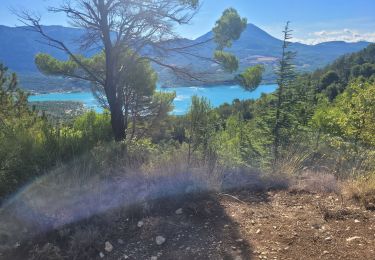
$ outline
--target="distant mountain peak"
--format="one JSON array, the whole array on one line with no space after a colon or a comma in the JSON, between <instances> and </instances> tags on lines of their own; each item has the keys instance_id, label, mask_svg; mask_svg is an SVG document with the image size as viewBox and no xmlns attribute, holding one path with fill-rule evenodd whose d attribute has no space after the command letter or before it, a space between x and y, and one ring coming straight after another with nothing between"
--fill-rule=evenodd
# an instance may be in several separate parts
<instances>
[{"instance_id":1,"label":"distant mountain peak","mask_svg":"<svg viewBox=\"0 0 375 260\"><path fill-rule=\"evenodd\" d=\"M0 61L16 72L38 72L34 62L35 55L40 52L48 53L59 59L66 59L67 57L65 53L50 46L46 45L40 43L41 37L39 34L29 30L20 30L26 27L9 27L0 25ZM237 56L241 62L240 69L259 63L271 66L275 66L275 61L280 56L282 41L274 37L265 31L250 22L239 40L235 41L229 50ZM312 70L318 67L323 67L337 58L342 55L358 51L366 47L369 43L365 42L353 43L348 43L340 41L335 41L312 45L308 45L300 43L292 43L291 48L299 53L295 61L298 68L302 70ZM78 52L80 49L76 40L85 32L83 30L76 28L65 27L58 25L45 26L47 32L56 38L66 43L68 47ZM201 59L176 55L168 58L169 63L184 66L194 66L199 70L206 69L212 65ZM174 44L185 45L205 41L213 37L213 32L211 31L194 40L185 39L183 38L175 40ZM212 57L215 50L215 44L213 42L197 47L196 52L205 57Z\"/></svg>"}]
</instances>

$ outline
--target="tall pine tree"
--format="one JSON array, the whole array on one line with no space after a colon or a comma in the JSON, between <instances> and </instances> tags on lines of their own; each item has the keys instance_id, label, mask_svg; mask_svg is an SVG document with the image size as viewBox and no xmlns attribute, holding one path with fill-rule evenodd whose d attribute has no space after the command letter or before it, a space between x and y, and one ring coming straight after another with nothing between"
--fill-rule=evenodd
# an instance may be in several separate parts
<instances>
[{"instance_id":1,"label":"tall pine tree","mask_svg":"<svg viewBox=\"0 0 375 260\"><path fill-rule=\"evenodd\" d=\"M273 131L274 133L274 157L275 161L278 160L279 156L281 140L281 129L285 123L285 115L286 111L283 111L283 107L285 100L285 92L287 88L291 83L295 77L295 72L293 63L296 53L287 49L290 45L290 39L292 39L291 30L289 26L290 22L288 21L283 32L283 39L282 54L276 73L278 77L277 79L278 87L276 94L277 99L276 108L275 123Z\"/></svg>"}]
</instances>

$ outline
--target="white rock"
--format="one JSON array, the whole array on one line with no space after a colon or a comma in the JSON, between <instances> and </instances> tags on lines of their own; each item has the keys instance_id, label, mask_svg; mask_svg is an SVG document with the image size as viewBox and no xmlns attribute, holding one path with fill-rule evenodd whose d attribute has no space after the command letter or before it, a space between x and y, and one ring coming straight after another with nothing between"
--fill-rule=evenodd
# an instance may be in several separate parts
<instances>
[{"instance_id":1,"label":"white rock","mask_svg":"<svg viewBox=\"0 0 375 260\"><path fill-rule=\"evenodd\" d=\"M153 256L152 255L151 260L157 260L158 259L157 256Z\"/></svg>"},{"instance_id":2,"label":"white rock","mask_svg":"<svg viewBox=\"0 0 375 260\"><path fill-rule=\"evenodd\" d=\"M176 210L175 213L175 214L179 215L183 214L183 210L184 209L180 208Z\"/></svg>"},{"instance_id":3,"label":"white rock","mask_svg":"<svg viewBox=\"0 0 375 260\"><path fill-rule=\"evenodd\" d=\"M139 228L143 227L144 223L143 221L139 221L137 224L138 228Z\"/></svg>"},{"instance_id":4,"label":"white rock","mask_svg":"<svg viewBox=\"0 0 375 260\"><path fill-rule=\"evenodd\" d=\"M104 253L100 252L99 254L100 258L104 258L105 257Z\"/></svg>"},{"instance_id":5,"label":"white rock","mask_svg":"<svg viewBox=\"0 0 375 260\"><path fill-rule=\"evenodd\" d=\"M155 240L157 245L161 245L165 243L166 239L162 236L157 236Z\"/></svg>"},{"instance_id":6,"label":"white rock","mask_svg":"<svg viewBox=\"0 0 375 260\"><path fill-rule=\"evenodd\" d=\"M124 259L129 259L129 256L125 254L124 257Z\"/></svg>"},{"instance_id":7,"label":"white rock","mask_svg":"<svg viewBox=\"0 0 375 260\"><path fill-rule=\"evenodd\" d=\"M345 240L348 242L350 242L354 240L360 239L362 237L356 236L348 238Z\"/></svg>"},{"instance_id":8,"label":"white rock","mask_svg":"<svg viewBox=\"0 0 375 260\"><path fill-rule=\"evenodd\" d=\"M109 242L107 242L109 241L105 242L105 251L108 252L112 252L113 250L113 245Z\"/></svg>"},{"instance_id":9,"label":"white rock","mask_svg":"<svg viewBox=\"0 0 375 260\"><path fill-rule=\"evenodd\" d=\"M327 241L331 241L332 239L332 237L326 237L325 240Z\"/></svg>"},{"instance_id":10,"label":"white rock","mask_svg":"<svg viewBox=\"0 0 375 260\"><path fill-rule=\"evenodd\" d=\"M261 230L259 228L256 232L256 234L260 234L261 232Z\"/></svg>"},{"instance_id":11,"label":"white rock","mask_svg":"<svg viewBox=\"0 0 375 260\"><path fill-rule=\"evenodd\" d=\"M355 223L359 223L361 222L357 219L355 219L354 221Z\"/></svg>"}]
</instances>

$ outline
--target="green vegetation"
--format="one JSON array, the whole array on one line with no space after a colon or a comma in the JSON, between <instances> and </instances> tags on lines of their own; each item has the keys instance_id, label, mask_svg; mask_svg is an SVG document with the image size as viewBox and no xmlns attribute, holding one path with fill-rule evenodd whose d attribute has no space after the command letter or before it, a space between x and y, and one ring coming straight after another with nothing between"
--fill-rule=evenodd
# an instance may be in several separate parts
<instances>
[{"instance_id":1,"label":"green vegetation","mask_svg":"<svg viewBox=\"0 0 375 260\"><path fill-rule=\"evenodd\" d=\"M118 156L134 163L138 161L149 162L151 166L159 163L153 160L170 161L178 154L183 157L185 168L203 164L210 171L217 169L256 168L266 172L281 172L287 174L295 174L305 167L320 167L342 178L362 176L371 176L375 171L374 158L375 134L373 126L375 122L375 74L357 74L358 60L368 65L369 61L367 54L375 49L375 45L371 45L363 51L343 58L322 70L309 74L297 75L284 83L281 107L278 102L280 90L272 94L264 95L258 100L238 101L213 108L205 98L193 97L190 112L185 116L168 116L173 96L154 94L143 100L139 100L145 113L128 114L129 123L127 128L130 138L122 143L125 148L119 150L112 145L105 145L109 149L115 149ZM91 111L68 121L55 121L44 113L39 112L40 106L31 107L27 102L27 95L17 88L17 79L15 75L10 75L5 68L1 67L1 84L0 173L0 190L1 196L11 193L28 181L60 163L69 161L100 147L113 140L110 112L99 114ZM278 109L280 109L279 137L277 158L275 157L276 117ZM143 147L139 153L129 153L128 147L139 144ZM338 88L338 94L333 96L327 90L331 85ZM348 67L351 73L347 76Z\"/></svg>"},{"instance_id":2,"label":"green vegetation","mask_svg":"<svg viewBox=\"0 0 375 260\"><path fill-rule=\"evenodd\" d=\"M169 66L154 58L140 55L140 51L133 50L124 35L139 30L138 39L141 45L149 42L151 36L163 41L164 34L173 35L172 27L160 32L159 25L167 21L186 23L191 13L195 11L198 5L197 1L165 0L169 5L155 3L160 10L160 17L153 21L145 20L136 13L132 16L140 25L144 22L153 34L147 38L143 26L138 27L110 28L109 19L97 19L102 15L115 18L124 11L122 4L105 6L99 5L92 11L89 5L75 6L68 5L56 10L63 12L89 31L93 23L97 28L85 44L89 45L100 40L104 47L100 53L88 58L71 53L64 44L48 37L35 19L26 17L38 32L69 54L69 60L62 61L45 54L36 55L36 65L45 74L78 79L90 83L94 93L105 109L101 115L91 111L65 121L57 121L47 113L37 112L42 108L27 103L27 95L17 88L17 77L8 73L6 67L0 66L0 97L1 101L0 120L0 197L10 194L35 177L41 175L61 163L69 163L81 157L94 161L90 174L109 175L120 166L142 172L163 171L163 164L181 173L199 169L211 177L219 172L256 168L265 173L300 174L305 167L320 168L341 178L350 178L375 174L375 55L375 44L355 54L344 56L325 68L312 73L298 74L295 70L294 61L295 53L289 50L291 36L288 22L285 28L281 59L277 67L278 88L274 93L266 95L255 101L244 101L234 100L232 104L224 104L218 108L213 108L205 98L193 97L191 107L187 115L178 117L169 115L175 95L156 92L157 75L151 66L151 62L167 67L184 76L196 77L183 69ZM212 57L226 70L233 73L239 68L237 58L224 50L240 37L246 25L246 19L241 18L235 9L227 9L215 25L213 39L218 46ZM235 77L244 89L252 91L260 84L265 67L254 65ZM154 10L155 6L148 6L149 1L132 2L136 11L140 2L147 15ZM123 30L114 42L111 37L112 29ZM81 12L86 13L92 20L82 20ZM94 11L101 15L91 17Z\"/></svg>"},{"instance_id":3,"label":"green vegetation","mask_svg":"<svg viewBox=\"0 0 375 260\"><path fill-rule=\"evenodd\" d=\"M98 114L91 112L76 118L73 124L52 126L43 113L38 113L38 111L31 109L27 101L27 95L17 88L17 79L14 74L9 75L6 68L0 65L0 98L1 102L0 119L0 197L11 193L36 176L43 174L44 172L60 162L65 162L91 149L100 141L104 142L111 140L112 134L108 125L110 117L108 113Z\"/></svg>"}]
</instances>

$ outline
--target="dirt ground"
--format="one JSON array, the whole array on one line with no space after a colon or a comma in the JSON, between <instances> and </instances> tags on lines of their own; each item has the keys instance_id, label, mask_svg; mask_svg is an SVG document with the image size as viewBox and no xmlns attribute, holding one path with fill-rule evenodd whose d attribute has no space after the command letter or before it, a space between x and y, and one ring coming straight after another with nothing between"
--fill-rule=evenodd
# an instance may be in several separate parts
<instances>
[{"instance_id":1,"label":"dirt ground","mask_svg":"<svg viewBox=\"0 0 375 260\"><path fill-rule=\"evenodd\" d=\"M235 260L246 259L375 259L375 212L366 211L355 205L343 200L338 196L286 191L255 193L247 191L238 191L225 194L214 194L197 198L178 204L168 201L163 201L146 216L118 217L115 223L108 224L108 228L101 231L100 239L92 251L78 246L78 252L87 250L86 254L76 254L74 257L65 251L67 242L52 235L41 238L38 242L43 249L43 244L52 243L58 247L65 259L148 259L157 260L168 259L172 260L181 259L231 259ZM2 259L53 259L53 256L40 256L32 258L30 242L2 255ZM160 241L161 245L156 244L157 235ZM100 219L102 227L107 225Z\"/></svg>"}]
</instances>

